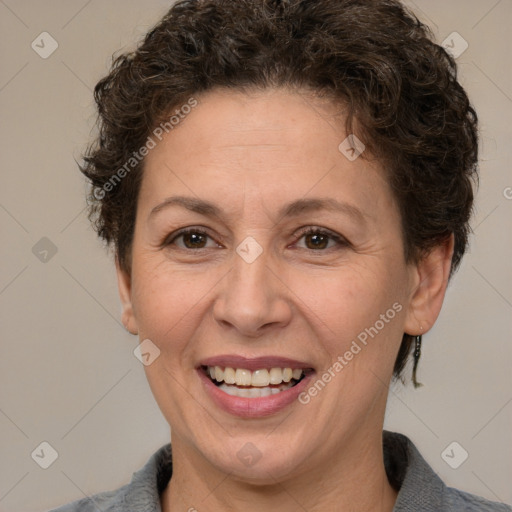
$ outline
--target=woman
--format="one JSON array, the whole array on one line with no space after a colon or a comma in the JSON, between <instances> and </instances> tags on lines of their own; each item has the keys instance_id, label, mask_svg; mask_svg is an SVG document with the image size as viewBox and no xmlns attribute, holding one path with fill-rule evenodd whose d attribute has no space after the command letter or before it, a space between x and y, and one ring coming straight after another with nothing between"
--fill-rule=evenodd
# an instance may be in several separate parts
<instances>
[{"instance_id":1,"label":"woman","mask_svg":"<svg viewBox=\"0 0 512 512\"><path fill-rule=\"evenodd\" d=\"M388 384L401 376L412 351L414 385L422 335L431 329L440 311L449 278L457 268L466 249L477 164L477 117L456 77L455 61L432 41L429 31L396 0L274 0L189 0L176 3L135 52L121 56L94 91L100 115L100 135L86 157L82 171L91 181L90 213L101 238L114 245L124 326L141 340L140 353L153 394L172 430L172 443L159 450L125 487L71 504L58 510L149 511L295 510L408 511L512 510L508 507L445 486L405 436L383 431Z\"/></svg>"}]
</instances>

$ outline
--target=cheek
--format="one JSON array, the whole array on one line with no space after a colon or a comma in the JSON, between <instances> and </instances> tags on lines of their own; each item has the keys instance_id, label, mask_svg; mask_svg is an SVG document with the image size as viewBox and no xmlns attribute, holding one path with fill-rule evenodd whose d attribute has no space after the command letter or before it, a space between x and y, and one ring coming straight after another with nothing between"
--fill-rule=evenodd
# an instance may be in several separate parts
<instances>
[{"instance_id":1,"label":"cheek","mask_svg":"<svg viewBox=\"0 0 512 512\"><path fill-rule=\"evenodd\" d=\"M162 352L176 353L183 351L188 341L192 336L196 327L196 319L201 310L203 301L207 299L207 292L212 288L211 277L205 272L199 276L178 271L174 268L170 268L165 262L153 265L149 258L144 264L140 264L134 275L133 304L141 339L148 338L158 345ZM179 361L174 357L168 361Z\"/></svg>"},{"instance_id":2,"label":"cheek","mask_svg":"<svg viewBox=\"0 0 512 512\"><path fill-rule=\"evenodd\" d=\"M317 404L325 417L339 422L339 414L332 411L360 417L382 397L390 378L403 333L405 287L403 283L404 274L399 267L391 268L386 265L371 268L362 266L339 269L330 276L303 278L297 288L297 296L305 297L303 311L308 323L316 326L315 335L322 346L315 346L316 351L325 353L324 366L318 373L318 379L327 379L329 383L321 393L325 399ZM313 385L307 392L313 398L322 386Z\"/></svg>"},{"instance_id":3,"label":"cheek","mask_svg":"<svg viewBox=\"0 0 512 512\"><path fill-rule=\"evenodd\" d=\"M168 422L175 427L183 427L186 414L184 410L190 402L190 395L185 391L187 382L193 370L194 340L202 338L198 328L201 324L201 318L204 314L203 305L213 284L206 272L198 276L186 275L161 262L151 266L148 258L144 265L140 265L134 275L133 299L140 340L149 339L160 349L160 356L151 364L144 367L147 379L155 398Z\"/></svg>"},{"instance_id":4,"label":"cheek","mask_svg":"<svg viewBox=\"0 0 512 512\"><path fill-rule=\"evenodd\" d=\"M318 325L327 349L332 358L337 357L342 349L360 334L380 320L380 315L385 315L385 321L391 316L393 321L386 322L386 331L390 334L401 328L396 309L403 309L397 306L393 309L393 304L403 302L403 288L400 284L402 277L401 273L381 265L376 268L360 265L352 265L329 272L324 271L299 276L294 280L293 291L304 305L303 311L313 324ZM392 323L396 324L393 329L389 329ZM382 327L380 321L376 327Z\"/></svg>"}]
</instances>

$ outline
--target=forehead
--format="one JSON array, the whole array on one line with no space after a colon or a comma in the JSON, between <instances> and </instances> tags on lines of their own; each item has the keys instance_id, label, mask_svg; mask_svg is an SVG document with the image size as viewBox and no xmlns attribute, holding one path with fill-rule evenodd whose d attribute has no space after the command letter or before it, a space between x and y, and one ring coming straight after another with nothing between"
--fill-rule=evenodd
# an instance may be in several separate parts
<instances>
[{"instance_id":1,"label":"forehead","mask_svg":"<svg viewBox=\"0 0 512 512\"><path fill-rule=\"evenodd\" d=\"M269 89L247 93L219 89L207 93L199 98L199 104L172 132L173 136L166 137L163 143L178 146L192 157L200 150L201 154L210 154L230 152L237 154L252 152L256 146L260 153L273 152L277 158L291 147L305 151L318 148L319 138L312 136L314 132L321 136L325 147L337 148L341 135L340 116L335 117L336 112L340 113L341 107L325 100L315 99L305 93L295 93L286 89ZM288 158L294 157L288 153Z\"/></svg>"},{"instance_id":2,"label":"forehead","mask_svg":"<svg viewBox=\"0 0 512 512\"><path fill-rule=\"evenodd\" d=\"M259 197L270 196L273 202L283 202L312 193L335 196L342 200L355 193L365 202L380 201L374 196L389 192L378 163L362 157L351 160L339 149L346 137L342 106L316 98L305 92L301 93L280 89L247 93L223 90L212 91L198 97L198 105L173 129L167 133L146 158L141 197L155 202L164 200L170 189L176 194L194 195L231 203L234 208L236 201L234 194Z\"/></svg>"}]
</instances>

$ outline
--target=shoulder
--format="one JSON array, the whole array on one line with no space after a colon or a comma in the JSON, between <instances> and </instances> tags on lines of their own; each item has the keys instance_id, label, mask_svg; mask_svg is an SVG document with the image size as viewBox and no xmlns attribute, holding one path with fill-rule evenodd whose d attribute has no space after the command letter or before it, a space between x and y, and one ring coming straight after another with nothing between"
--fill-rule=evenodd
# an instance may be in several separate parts
<instances>
[{"instance_id":1,"label":"shoulder","mask_svg":"<svg viewBox=\"0 0 512 512\"><path fill-rule=\"evenodd\" d=\"M124 512L128 510L143 510L147 512L155 512L160 511L160 494L166 486L172 474L172 465L171 446L169 444L160 448L148 461L145 466L134 474L130 483L112 491L104 492L78 500L53 510L49 512L99 512Z\"/></svg>"},{"instance_id":2,"label":"shoulder","mask_svg":"<svg viewBox=\"0 0 512 512\"><path fill-rule=\"evenodd\" d=\"M51 511L49 512L96 512L99 510L106 511L115 510L126 487L125 486L117 490L98 494L93 496L84 498L65 505Z\"/></svg>"},{"instance_id":3,"label":"shoulder","mask_svg":"<svg viewBox=\"0 0 512 512\"><path fill-rule=\"evenodd\" d=\"M490 501L478 496L455 489L446 486L421 455L411 440L401 434L384 431L383 437L385 465L389 480L398 490L398 496L393 512L408 512L412 510L416 512L512 512L512 507L505 504Z\"/></svg>"},{"instance_id":4,"label":"shoulder","mask_svg":"<svg viewBox=\"0 0 512 512\"><path fill-rule=\"evenodd\" d=\"M447 487L445 490L443 500L443 505L446 507L441 510L454 511L483 512L511 512L512 508L508 505L501 503L490 501L476 495L464 492L457 489Z\"/></svg>"}]
</instances>

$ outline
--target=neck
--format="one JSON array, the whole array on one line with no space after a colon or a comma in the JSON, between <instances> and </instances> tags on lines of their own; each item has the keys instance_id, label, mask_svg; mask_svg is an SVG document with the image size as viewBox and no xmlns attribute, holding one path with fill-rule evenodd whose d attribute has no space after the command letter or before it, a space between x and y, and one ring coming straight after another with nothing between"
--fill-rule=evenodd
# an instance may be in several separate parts
<instances>
[{"instance_id":1,"label":"neck","mask_svg":"<svg viewBox=\"0 0 512 512\"><path fill-rule=\"evenodd\" d=\"M262 510L279 510L283 512L302 510L317 512L326 510L392 512L398 494L389 484L384 467L381 431L370 437L360 433L348 442L345 447L333 456L330 461L308 467L294 473L293 477L270 485L257 485L232 478L204 460L200 463L197 453L177 436L173 435L173 476L161 497L162 512L181 511L191 511L210 512L243 510L247 512L258 512Z\"/></svg>"}]
</instances>

